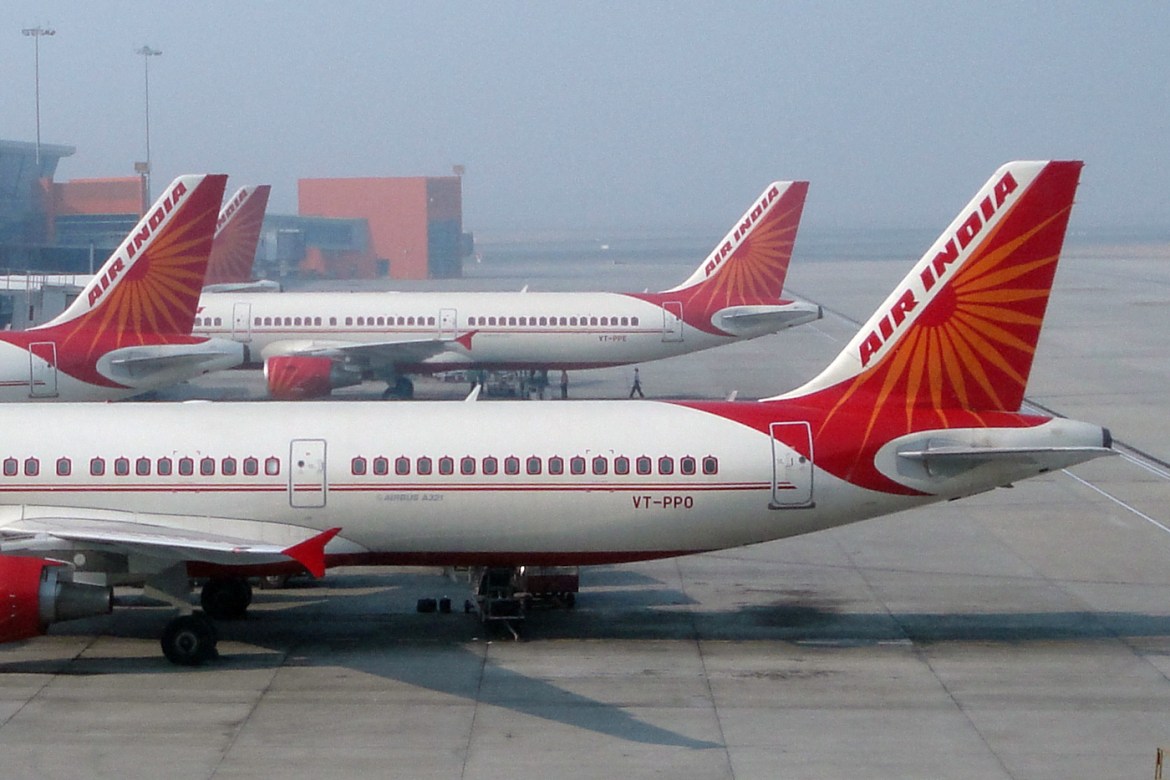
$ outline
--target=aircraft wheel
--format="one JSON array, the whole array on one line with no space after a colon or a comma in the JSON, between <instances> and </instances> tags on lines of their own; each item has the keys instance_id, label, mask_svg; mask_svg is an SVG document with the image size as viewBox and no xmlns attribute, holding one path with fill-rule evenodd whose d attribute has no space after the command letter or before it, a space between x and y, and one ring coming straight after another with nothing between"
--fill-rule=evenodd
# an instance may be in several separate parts
<instances>
[{"instance_id":1,"label":"aircraft wheel","mask_svg":"<svg viewBox=\"0 0 1170 780\"><path fill-rule=\"evenodd\" d=\"M291 575L281 574L279 575L267 575L259 578L259 586L262 590L277 589L284 589L287 585Z\"/></svg>"},{"instance_id":2,"label":"aircraft wheel","mask_svg":"<svg viewBox=\"0 0 1170 780\"><path fill-rule=\"evenodd\" d=\"M251 585L244 579L211 579L203 587L200 601L205 613L212 618L220 620L237 620L243 618L252 600L253 591Z\"/></svg>"},{"instance_id":3,"label":"aircraft wheel","mask_svg":"<svg viewBox=\"0 0 1170 780\"><path fill-rule=\"evenodd\" d=\"M198 666L218 656L216 647L217 637L214 625L205 615L196 613L177 617L170 621L165 629L160 641L163 652L166 658L176 665L187 666Z\"/></svg>"}]
</instances>

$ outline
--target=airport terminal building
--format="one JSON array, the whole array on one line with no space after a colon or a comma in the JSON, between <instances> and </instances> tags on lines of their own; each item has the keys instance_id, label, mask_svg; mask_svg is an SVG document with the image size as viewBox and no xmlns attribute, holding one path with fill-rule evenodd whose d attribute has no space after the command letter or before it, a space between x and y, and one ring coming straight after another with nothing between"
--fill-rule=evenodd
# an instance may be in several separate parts
<instances>
[{"instance_id":1,"label":"airport terminal building","mask_svg":"<svg viewBox=\"0 0 1170 780\"><path fill-rule=\"evenodd\" d=\"M473 239L462 227L462 178L457 175L437 177L404 177L305 179L298 181L298 215L266 215L255 274L269 278L308 277L342 279L389 277L403 279L450 278L462 276L462 260L472 253ZM60 160L76 152L69 146L0 140L0 274L92 273L118 245L148 207L145 179L140 176L54 181Z\"/></svg>"}]
</instances>

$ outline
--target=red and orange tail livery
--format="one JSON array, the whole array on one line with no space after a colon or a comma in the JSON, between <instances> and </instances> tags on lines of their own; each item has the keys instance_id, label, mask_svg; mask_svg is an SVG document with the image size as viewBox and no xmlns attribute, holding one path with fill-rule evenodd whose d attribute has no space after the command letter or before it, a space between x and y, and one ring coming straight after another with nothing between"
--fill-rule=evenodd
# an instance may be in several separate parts
<instances>
[{"instance_id":1,"label":"red and orange tail livery","mask_svg":"<svg viewBox=\"0 0 1170 780\"><path fill-rule=\"evenodd\" d=\"M673 300L680 300L691 310L709 312L732 306L760 304L774 304L780 299L792 254L808 189L808 181L772 182L688 279L680 285L664 292Z\"/></svg>"},{"instance_id":2,"label":"red and orange tail livery","mask_svg":"<svg viewBox=\"0 0 1170 780\"><path fill-rule=\"evenodd\" d=\"M832 363L821 374L802 387L771 400L783 400L802 410L821 446L819 463L827 470L851 482L890 492L900 489L895 480L878 472L878 452L914 436L937 436L939 443L956 438L961 430L1015 429L1037 425L1040 421L1017 413L1022 403L1081 170L1081 162L1014 162L1001 167L963 210Z\"/></svg>"},{"instance_id":3,"label":"red and orange tail livery","mask_svg":"<svg viewBox=\"0 0 1170 780\"><path fill-rule=\"evenodd\" d=\"M174 180L67 310L35 331L56 331L60 344L77 343L83 349L98 343L115 346L142 345L163 336L190 336L203 283L227 177L225 175L185 175Z\"/></svg>"},{"instance_id":4,"label":"red and orange tail livery","mask_svg":"<svg viewBox=\"0 0 1170 780\"><path fill-rule=\"evenodd\" d=\"M1082 162L1012 162L1000 168L964 209L824 373L784 398L833 391L846 398L863 397L881 407L956 409L978 412L1019 410L1023 398L1079 178Z\"/></svg>"},{"instance_id":5,"label":"red and orange tail livery","mask_svg":"<svg viewBox=\"0 0 1170 780\"><path fill-rule=\"evenodd\" d=\"M205 286L220 284L251 282L253 264L271 187L267 184L249 187L241 187L223 207L219 216L205 281Z\"/></svg>"}]
</instances>

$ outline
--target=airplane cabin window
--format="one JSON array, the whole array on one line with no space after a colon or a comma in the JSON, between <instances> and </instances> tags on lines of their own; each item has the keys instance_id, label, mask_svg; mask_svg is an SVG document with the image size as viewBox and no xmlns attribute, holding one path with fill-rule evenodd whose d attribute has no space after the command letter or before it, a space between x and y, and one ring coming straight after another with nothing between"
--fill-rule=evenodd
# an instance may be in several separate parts
<instances>
[{"instance_id":1,"label":"airplane cabin window","mask_svg":"<svg viewBox=\"0 0 1170 780\"><path fill-rule=\"evenodd\" d=\"M630 318L630 325L635 327L638 326L639 322L639 318L635 316Z\"/></svg>"},{"instance_id":2,"label":"airplane cabin window","mask_svg":"<svg viewBox=\"0 0 1170 780\"><path fill-rule=\"evenodd\" d=\"M529 475L539 475L542 470L542 463L541 458L534 456L530 456L526 462L526 470Z\"/></svg>"},{"instance_id":3,"label":"airplane cabin window","mask_svg":"<svg viewBox=\"0 0 1170 780\"><path fill-rule=\"evenodd\" d=\"M125 457L119 457L114 460L114 473L118 476L127 476L130 472L130 466L129 459Z\"/></svg>"},{"instance_id":4,"label":"airplane cabin window","mask_svg":"<svg viewBox=\"0 0 1170 780\"><path fill-rule=\"evenodd\" d=\"M180 476L190 476L194 474L194 459L187 457L179 458L178 465L178 472Z\"/></svg>"},{"instance_id":5,"label":"airplane cabin window","mask_svg":"<svg viewBox=\"0 0 1170 780\"><path fill-rule=\"evenodd\" d=\"M592 471L594 475L605 475L608 471L608 462L606 458L602 456L595 456L592 461Z\"/></svg>"},{"instance_id":6,"label":"airplane cabin window","mask_svg":"<svg viewBox=\"0 0 1170 780\"><path fill-rule=\"evenodd\" d=\"M507 456L504 461L504 471L506 475L518 475L520 471L520 463L518 458L514 456Z\"/></svg>"},{"instance_id":7,"label":"airplane cabin window","mask_svg":"<svg viewBox=\"0 0 1170 780\"><path fill-rule=\"evenodd\" d=\"M647 456L641 456L636 459L636 473L639 475L648 475L652 473L652 460Z\"/></svg>"},{"instance_id":8,"label":"airplane cabin window","mask_svg":"<svg viewBox=\"0 0 1170 780\"><path fill-rule=\"evenodd\" d=\"M243 465L243 473L248 476L256 476L259 472L259 463L257 458L253 457L244 458Z\"/></svg>"},{"instance_id":9,"label":"airplane cabin window","mask_svg":"<svg viewBox=\"0 0 1170 780\"><path fill-rule=\"evenodd\" d=\"M135 462L135 472L137 476L149 476L151 472L152 463L150 459L145 457L138 457Z\"/></svg>"},{"instance_id":10,"label":"airplane cabin window","mask_svg":"<svg viewBox=\"0 0 1170 780\"><path fill-rule=\"evenodd\" d=\"M628 457L622 456L614 458L614 473L618 475L627 475L630 471L630 461Z\"/></svg>"},{"instance_id":11,"label":"airplane cabin window","mask_svg":"<svg viewBox=\"0 0 1170 780\"><path fill-rule=\"evenodd\" d=\"M280 460L276 457L268 457L265 461L265 474L269 476L275 476L280 474Z\"/></svg>"},{"instance_id":12,"label":"airplane cabin window","mask_svg":"<svg viewBox=\"0 0 1170 780\"><path fill-rule=\"evenodd\" d=\"M105 459L99 457L91 458L90 465L90 472L91 476L104 476L106 469Z\"/></svg>"},{"instance_id":13,"label":"airplane cabin window","mask_svg":"<svg viewBox=\"0 0 1170 780\"><path fill-rule=\"evenodd\" d=\"M395 459L395 473L400 476L409 475L411 463L410 459L404 456L401 456Z\"/></svg>"},{"instance_id":14,"label":"airplane cabin window","mask_svg":"<svg viewBox=\"0 0 1170 780\"><path fill-rule=\"evenodd\" d=\"M57 476L64 477L70 476L72 465L70 459L62 457L57 460L56 465L56 472Z\"/></svg>"},{"instance_id":15,"label":"airplane cabin window","mask_svg":"<svg viewBox=\"0 0 1170 780\"><path fill-rule=\"evenodd\" d=\"M574 475L583 475L586 471L586 466L585 459L580 456L575 456L570 459L570 473Z\"/></svg>"},{"instance_id":16,"label":"airplane cabin window","mask_svg":"<svg viewBox=\"0 0 1170 780\"><path fill-rule=\"evenodd\" d=\"M696 462L695 457L687 456L682 458L681 458L679 463L680 473L684 475L694 475L696 472Z\"/></svg>"},{"instance_id":17,"label":"airplane cabin window","mask_svg":"<svg viewBox=\"0 0 1170 780\"><path fill-rule=\"evenodd\" d=\"M463 475L473 475L476 471L476 462L475 458L468 456L464 456L460 462L460 473Z\"/></svg>"},{"instance_id":18,"label":"airplane cabin window","mask_svg":"<svg viewBox=\"0 0 1170 780\"><path fill-rule=\"evenodd\" d=\"M365 475L367 470L367 462L365 458L358 456L360 457L354 457L351 462L351 473L358 476Z\"/></svg>"},{"instance_id":19,"label":"airplane cabin window","mask_svg":"<svg viewBox=\"0 0 1170 780\"><path fill-rule=\"evenodd\" d=\"M34 477L39 475L39 467L40 469L39 459L30 457L24 461L24 472L26 476Z\"/></svg>"},{"instance_id":20,"label":"airplane cabin window","mask_svg":"<svg viewBox=\"0 0 1170 780\"><path fill-rule=\"evenodd\" d=\"M160 457L156 463L156 473L161 476L169 476L172 474L173 466L173 462L171 458L167 457Z\"/></svg>"},{"instance_id":21,"label":"airplane cabin window","mask_svg":"<svg viewBox=\"0 0 1170 780\"><path fill-rule=\"evenodd\" d=\"M386 476L389 472L389 461L387 457L379 456L373 460L373 474L377 476Z\"/></svg>"},{"instance_id":22,"label":"airplane cabin window","mask_svg":"<svg viewBox=\"0 0 1170 780\"><path fill-rule=\"evenodd\" d=\"M19 466L18 461L14 458L9 457L4 459L3 464L3 472L4 476L16 476L19 472Z\"/></svg>"},{"instance_id":23,"label":"airplane cabin window","mask_svg":"<svg viewBox=\"0 0 1170 780\"><path fill-rule=\"evenodd\" d=\"M200 474L203 476L210 476L215 474L215 460L210 457L205 457L200 460Z\"/></svg>"},{"instance_id":24,"label":"airplane cabin window","mask_svg":"<svg viewBox=\"0 0 1170 780\"><path fill-rule=\"evenodd\" d=\"M237 470L237 460L233 457L224 457L221 462L221 474L228 476L232 476L236 474Z\"/></svg>"},{"instance_id":25,"label":"airplane cabin window","mask_svg":"<svg viewBox=\"0 0 1170 780\"><path fill-rule=\"evenodd\" d=\"M447 456L439 457L438 466L439 475L450 475L454 473L454 463L453 458Z\"/></svg>"},{"instance_id":26,"label":"airplane cabin window","mask_svg":"<svg viewBox=\"0 0 1170 780\"><path fill-rule=\"evenodd\" d=\"M432 472L433 464L431 458L424 456L417 459L416 466L416 472L420 475L430 475Z\"/></svg>"},{"instance_id":27,"label":"airplane cabin window","mask_svg":"<svg viewBox=\"0 0 1170 780\"><path fill-rule=\"evenodd\" d=\"M718 471L718 460L713 456L706 456L702 462L703 475L715 475Z\"/></svg>"},{"instance_id":28,"label":"airplane cabin window","mask_svg":"<svg viewBox=\"0 0 1170 780\"><path fill-rule=\"evenodd\" d=\"M488 456L483 459L482 464L482 473L486 475L494 475L498 473L498 461L496 457Z\"/></svg>"},{"instance_id":29,"label":"airplane cabin window","mask_svg":"<svg viewBox=\"0 0 1170 780\"><path fill-rule=\"evenodd\" d=\"M665 475L673 474L674 468L674 461L672 457L668 456L659 457L658 468L660 474Z\"/></svg>"},{"instance_id":30,"label":"airplane cabin window","mask_svg":"<svg viewBox=\"0 0 1170 780\"><path fill-rule=\"evenodd\" d=\"M564 459L559 456L554 456L549 458L548 463L548 473L551 475L560 475L564 473Z\"/></svg>"}]
</instances>

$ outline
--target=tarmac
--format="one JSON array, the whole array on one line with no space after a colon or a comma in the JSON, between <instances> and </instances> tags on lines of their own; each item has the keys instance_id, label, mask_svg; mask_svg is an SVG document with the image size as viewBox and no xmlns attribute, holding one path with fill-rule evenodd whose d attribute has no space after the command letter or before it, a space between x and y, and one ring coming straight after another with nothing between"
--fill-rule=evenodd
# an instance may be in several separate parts
<instances>
[{"instance_id":1,"label":"tarmac","mask_svg":"<svg viewBox=\"0 0 1170 780\"><path fill-rule=\"evenodd\" d=\"M466 586L433 569L342 569L280 591L258 591L247 621L221 624L220 660L199 669L176 668L162 658L157 640L168 611L146 605L52 628L50 635L0 648L0 756L7 777L241 778L378 777L424 778L611 777L732 778L1153 778L1156 749L1170 745L1170 418L1164 390L1170 370L1170 247L1072 247L1061 262L1028 398L1062 414L1110 426L1124 453L980 496L780 542L685 558L584 570L576 609L532 613L518 642L485 629L472 615L415 613L416 598L447 595L461 605ZM795 387L821 369L906 272L923 247L909 247L903 262L832 259L801 263L799 243L787 290L828 307L823 321L751 342L640 366L643 386L649 398L757 398ZM686 276L694 261L661 265L533 269L533 289L663 288ZM633 374L630 368L571 374L571 397L625 397ZM172 396L254 397L261 389L255 376L238 372L202 379ZM524 281L494 277L487 261L458 286L516 290ZM461 398L466 384L420 380L418 396ZM369 397L382 389L369 384L338 395Z\"/></svg>"}]
</instances>

